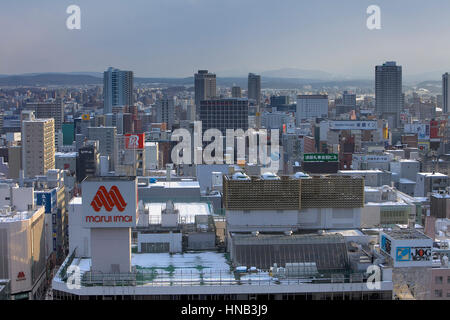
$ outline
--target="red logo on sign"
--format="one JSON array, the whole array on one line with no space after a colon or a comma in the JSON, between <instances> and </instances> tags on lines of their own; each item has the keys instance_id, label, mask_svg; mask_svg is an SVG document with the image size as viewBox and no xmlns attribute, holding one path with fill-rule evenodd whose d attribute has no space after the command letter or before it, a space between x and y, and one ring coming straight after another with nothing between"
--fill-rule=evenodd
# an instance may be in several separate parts
<instances>
[{"instance_id":1,"label":"red logo on sign","mask_svg":"<svg viewBox=\"0 0 450 320\"><path fill-rule=\"evenodd\" d=\"M124 211L127 204L124 200L117 186L112 186L109 192L107 190L104 186L100 186L98 190L91 203L91 205L96 212L100 211L102 206L104 206L106 211L111 212L115 205L120 212Z\"/></svg>"},{"instance_id":2,"label":"red logo on sign","mask_svg":"<svg viewBox=\"0 0 450 320\"><path fill-rule=\"evenodd\" d=\"M23 271L22 271L20 272L19 272L17 276L17 280L25 280L25 275Z\"/></svg>"},{"instance_id":3,"label":"red logo on sign","mask_svg":"<svg viewBox=\"0 0 450 320\"><path fill-rule=\"evenodd\" d=\"M143 149L144 147L144 142L145 138L144 134L126 134L125 137L125 148L128 149Z\"/></svg>"}]
</instances>

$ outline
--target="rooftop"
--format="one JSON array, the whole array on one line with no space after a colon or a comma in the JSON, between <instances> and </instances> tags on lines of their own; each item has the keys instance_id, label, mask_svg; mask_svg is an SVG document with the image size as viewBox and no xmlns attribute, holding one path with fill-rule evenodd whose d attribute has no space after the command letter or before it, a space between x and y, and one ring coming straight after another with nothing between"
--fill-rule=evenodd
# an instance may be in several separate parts
<instances>
[{"instance_id":1,"label":"rooftop","mask_svg":"<svg viewBox=\"0 0 450 320\"><path fill-rule=\"evenodd\" d=\"M27 220L32 218L35 213L38 212L39 208L33 211L11 211L2 213L0 210L0 223L8 223Z\"/></svg>"},{"instance_id":2,"label":"rooftop","mask_svg":"<svg viewBox=\"0 0 450 320\"><path fill-rule=\"evenodd\" d=\"M394 230L384 231L384 233L397 240L418 239L432 239L430 238L421 232L414 229L398 229Z\"/></svg>"},{"instance_id":3,"label":"rooftop","mask_svg":"<svg viewBox=\"0 0 450 320\"><path fill-rule=\"evenodd\" d=\"M211 208L207 203L194 202L184 203L176 202L178 203L174 203L175 210L178 210L179 216L180 221L187 223L193 223L195 220L195 216L200 215L212 215ZM148 210L149 214L149 224L157 224L161 223L161 218L162 212L166 207L166 203L157 202L155 203L146 203L145 206Z\"/></svg>"},{"instance_id":4,"label":"rooftop","mask_svg":"<svg viewBox=\"0 0 450 320\"><path fill-rule=\"evenodd\" d=\"M436 172L435 173L419 172L418 175L428 176L433 177L447 177L448 179L448 175Z\"/></svg>"}]
</instances>

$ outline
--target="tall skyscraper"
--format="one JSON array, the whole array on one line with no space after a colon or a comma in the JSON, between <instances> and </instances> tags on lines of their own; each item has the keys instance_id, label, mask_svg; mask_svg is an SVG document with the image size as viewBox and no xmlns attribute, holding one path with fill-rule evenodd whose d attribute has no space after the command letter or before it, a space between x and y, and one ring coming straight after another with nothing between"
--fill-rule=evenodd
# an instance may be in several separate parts
<instances>
[{"instance_id":1,"label":"tall skyscraper","mask_svg":"<svg viewBox=\"0 0 450 320\"><path fill-rule=\"evenodd\" d=\"M123 71L116 69L110 67L107 71L104 72L104 87L103 91L104 99L104 114L111 113L114 106L130 106L134 104L133 97L133 71Z\"/></svg>"},{"instance_id":2,"label":"tall skyscraper","mask_svg":"<svg viewBox=\"0 0 450 320\"><path fill-rule=\"evenodd\" d=\"M200 102L203 100L208 100L212 99L216 97L216 75L207 71L209 70L199 70L195 75L194 79L195 81L194 86L195 84L195 98L196 114L196 118L198 118L200 107Z\"/></svg>"},{"instance_id":3,"label":"tall skyscraper","mask_svg":"<svg viewBox=\"0 0 450 320\"><path fill-rule=\"evenodd\" d=\"M387 62L380 66L375 66L375 88L376 110L377 114L381 116L383 119L387 119L391 127L398 127L400 120L400 113L403 108L402 101L402 67L397 65L396 62L390 61L392 62Z\"/></svg>"},{"instance_id":4,"label":"tall skyscraper","mask_svg":"<svg viewBox=\"0 0 450 320\"><path fill-rule=\"evenodd\" d=\"M261 100L261 77L262 76L251 73L249 73L248 78L248 99L251 100L255 100L257 106L260 106Z\"/></svg>"},{"instance_id":5,"label":"tall skyscraper","mask_svg":"<svg viewBox=\"0 0 450 320\"><path fill-rule=\"evenodd\" d=\"M232 90L232 97L235 98L241 98L242 96L241 92L241 88L238 86L233 86L231 92Z\"/></svg>"},{"instance_id":6,"label":"tall skyscraper","mask_svg":"<svg viewBox=\"0 0 450 320\"><path fill-rule=\"evenodd\" d=\"M444 74L443 73L442 80L442 102L443 113L449 113L450 96L449 93L449 74L448 72Z\"/></svg>"},{"instance_id":7,"label":"tall skyscraper","mask_svg":"<svg viewBox=\"0 0 450 320\"><path fill-rule=\"evenodd\" d=\"M172 130L172 128L174 121L174 115L175 111L174 106L174 99L172 98L162 98L157 101L156 106L156 121L159 123L166 123L169 130Z\"/></svg>"},{"instance_id":8,"label":"tall skyscraper","mask_svg":"<svg viewBox=\"0 0 450 320\"><path fill-rule=\"evenodd\" d=\"M49 169L55 169L55 122L53 118L48 119L35 119L27 120L22 122L22 164L25 177L34 177L37 175L45 175Z\"/></svg>"}]
</instances>

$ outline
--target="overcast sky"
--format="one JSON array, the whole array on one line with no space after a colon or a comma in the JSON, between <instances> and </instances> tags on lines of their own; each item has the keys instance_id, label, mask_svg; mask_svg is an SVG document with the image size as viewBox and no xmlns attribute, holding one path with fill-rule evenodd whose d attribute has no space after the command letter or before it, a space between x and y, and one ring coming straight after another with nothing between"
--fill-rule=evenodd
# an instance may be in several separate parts
<instances>
[{"instance_id":1,"label":"overcast sky","mask_svg":"<svg viewBox=\"0 0 450 320\"><path fill-rule=\"evenodd\" d=\"M427 72L444 72L450 70L450 1L444 0L199 0L0 0L0 74L13 74L39 72L103 71L109 66L134 71L136 76L157 76L166 77L191 76L195 70L204 68L222 75L241 74L284 68L295 68L321 70L332 73L360 77L372 77L374 65L393 59L403 66L405 74L417 74ZM369 31L366 26L366 8L373 4L380 5L382 30ZM81 30L67 30L66 25L66 9L71 3L81 7Z\"/></svg>"}]
</instances>

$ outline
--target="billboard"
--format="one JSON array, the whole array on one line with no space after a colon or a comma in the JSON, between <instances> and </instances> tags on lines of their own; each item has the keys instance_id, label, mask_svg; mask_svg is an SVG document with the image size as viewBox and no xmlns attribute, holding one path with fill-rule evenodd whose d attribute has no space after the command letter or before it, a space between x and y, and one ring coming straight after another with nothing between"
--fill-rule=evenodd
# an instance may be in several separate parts
<instances>
[{"instance_id":1,"label":"billboard","mask_svg":"<svg viewBox=\"0 0 450 320\"><path fill-rule=\"evenodd\" d=\"M356 161L372 163L384 162L383 163L391 161L390 160L390 156L386 155L357 155L353 154L353 160Z\"/></svg>"},{"instance_id":2,"label":"billboard","mask_svg":"<svg viewBox=\"0 0 450 320\"><path fill-rule=\"evenodd\" d=\"M405 238L402 234L399 238L395 238L381 231L380 238L380 249L392 258L394 268L395 267L428 267L432 265L432 250L433 240L425 235L422 236L409 236L407 231Z\"/></svg>"},{"instance_id":3,"label":"billboard","mask_svg":"<svg viewBox=\"0 0 450 320\"><path fill-rule=\"evenodd\" d=\"M431 121L430 124L430 139L435 139L439 140L443 138L445 136L446 126L446 121Z\"/></svg>"},{"instance_id":4,"label":"billboard","mask_svg":"<svg viewBox=\"0 0 450 320\"><path fill-rule=\"evenodd\" d=\"M422 140L426 140L430 139L430 125L428 124L420 124L417 123L413 124L405 124L404 129L404 133L412 134L416 134L418 135L418 139Z\"/></svg>"},{"instance_id":5,"label":"billboard","mask_svg":"<svg viewBox=\"0 0 450 320\"><path fill-rule=\"evenodd\" d=\"M391 243L390 239L389 239L384 235L382 235L381 240L381 249L390 255L391 253Z\"/></svg>"},{"instance_id":6,"label":"billboard","mask_svg":"<svg viewBox=\"0 0 450 320\"><path fill-rule=\"evenodd\" d=\"M328 174L337 173L339 169L339 162L303 162L302 166L302 170L306 173L315 174Z\"/></svg>"},{"instance_id":7,"label":"billboard","mask_svg":"<svg viewBox=\"0 0 450 320\"><path fill-rule=\"evenodd\" d=\"M143 134L125 134L125 149L130 150L140 150L144 149L145 138L145 134L141 133Z\"/></svg>"},{"instance_id":8,"label":"billboard","mask_svg":"<svg viewBox=\"0 0 450 320\"><path fill-rule=\"evenodd\" d=\"M329 154L311 153L308 153L304 154L304 162L337 162L338 160L338 154Z\"/></svg>"},{"instance_id":9,"label":"billboard","mask_svg":"<svg viewBox=\"0 0 450 320\"><path fill-rule=\"evenodd\" d=\"M89 178L83 181L82 186L82 203L83 209L82 226L88 228L116 228L133 227L136 225L137 213L137 180L133 177L120 177L108 178L105 177L101 178Z\"/></svg>"},{"instance_id":10,"label":"billboard","mask_svg":"<svg viewBox=\"0 0 450 320\"><path fill-rule=\"evenodd\" d=\"M34 196L35 194L35 201L36 205L40 206L44 206L46 214L53 213L57 205L57 196L56 189L52 189L54 190L42 192L44 191L35 191Z\"/></svg>"},{"instance_id":11,"label":"billboard","mask_svg":"<svg viewBox=\"0 0 450 320\"><path fill-rule=\"evenodd\" d=\"M360 121L345 120L341 121L330 121L329 125L329 129L334 130L375 130L378 128L377 123L377 121Z\"/></svg>"}]
</instances>

